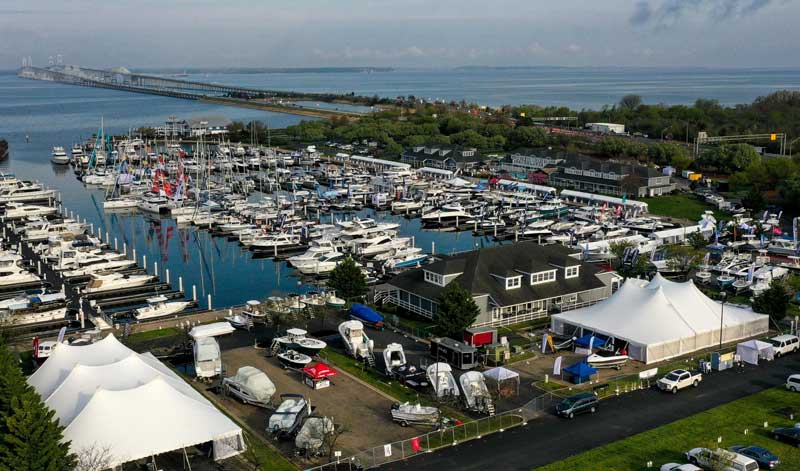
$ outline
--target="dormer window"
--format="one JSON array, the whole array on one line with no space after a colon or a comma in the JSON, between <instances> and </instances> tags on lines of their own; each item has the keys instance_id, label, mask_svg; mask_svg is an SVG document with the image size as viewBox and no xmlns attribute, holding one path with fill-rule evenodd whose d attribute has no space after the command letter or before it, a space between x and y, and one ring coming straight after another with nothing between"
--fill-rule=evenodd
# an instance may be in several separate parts
<instances>
[{"instance_id":1,"label":"dormer window","mask_svg":"<svg viewBox=\"0 0 800 471\"><path fill-rule=\"evenodd\" d=\"M530 284L535 285L545 283L556 280L556 270L550 270L548 271L540 272L536 273L532 273L530 277L531 279Z\"/></svg>"},{"instance_id":2,"label":"dormer window","mask_svg":"<svg viewBox=\"0 0 800 471\"><path fill-rule=\"evenodd\" d=\"M423 270L424 272L424 277L425 281L439 286L444 286L444 277L441 275L427 270Z\"/></svg>"},{"instance_id":3,"label":"dormer window","mask_svg":"<svg viewBox=\"0 0 800 471\"><path fill-rule=\"evenodd\" d=\"M517 276L515 277L506 278L505 280L506 284L506 288L507 290L519 288L521 285L521 276Z\"/></svg>"},{"instance_id":4,"label":"dormer window","mask_svg":"<svg viewBox=\"0 0 800 471\"><path fill-rule=\"evenodd\" d=\"M571 267L566 267L565 270L565 277L566 279L575 278L579 276L579 270L580 266L573 266Z\"/></svg>"}]
</instances>

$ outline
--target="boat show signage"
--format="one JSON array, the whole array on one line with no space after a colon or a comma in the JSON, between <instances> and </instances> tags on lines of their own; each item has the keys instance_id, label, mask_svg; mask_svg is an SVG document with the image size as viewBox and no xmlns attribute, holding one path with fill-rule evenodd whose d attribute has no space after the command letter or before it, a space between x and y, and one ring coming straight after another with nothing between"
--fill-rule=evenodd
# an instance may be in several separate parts
<instances>
[{"instance_id":1,"label":"boat show signage","mask_svg":"<svg viewBox=\"0 0 800 471\"><path fill-rule=\"evenodd\" d=\"M392 446L391 444L388 444L384 445L384 455L385 457L389 457L392 456Z\"/></svg>"}]
</instances>

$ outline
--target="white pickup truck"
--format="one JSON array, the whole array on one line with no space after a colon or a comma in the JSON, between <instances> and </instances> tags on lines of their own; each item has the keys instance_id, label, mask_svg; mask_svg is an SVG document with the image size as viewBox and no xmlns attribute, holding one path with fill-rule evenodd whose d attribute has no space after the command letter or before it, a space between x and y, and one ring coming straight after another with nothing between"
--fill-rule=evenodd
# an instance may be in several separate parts
<instances>
[{"instance_id":1,"label":"white pickup truck","mask_svg":"<svg viewBox=\"0 0 800 471\"><path fill-rule=\"evenodd\" d=\"M702 380L702 373L694 373L681 369L672 371L657 381L657 386L663 391L668 391L674 394L679 390L689 386L697 387Z\"/></svg>"}]
</instances>

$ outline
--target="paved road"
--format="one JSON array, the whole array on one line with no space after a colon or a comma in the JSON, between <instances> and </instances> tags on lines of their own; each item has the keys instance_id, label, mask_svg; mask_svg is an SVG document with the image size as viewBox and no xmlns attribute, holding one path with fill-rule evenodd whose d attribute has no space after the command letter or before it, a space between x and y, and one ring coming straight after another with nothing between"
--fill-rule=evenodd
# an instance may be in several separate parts
<instances>
[{"instance_id":1,"label":"paved road","mask_svg":"<svg viewBox=\"0 0 800 471\"><path fill-rule=\"evenodd\" d=\"M529 422L527 426L514 429L403 462L397 462L381 467L385 470L433 470L456 469L460 471L492 469L500 464L504 471L529 470L679 419L735 400L783 383L789 374L800 372L800 353L757 367L748 367L743 371L728 371L712 374L696 389L690 388L673 395L653 390L640 391L601 402L599 413L579 417L571 421L549 415Z\"/></svg>"}]
</instances>

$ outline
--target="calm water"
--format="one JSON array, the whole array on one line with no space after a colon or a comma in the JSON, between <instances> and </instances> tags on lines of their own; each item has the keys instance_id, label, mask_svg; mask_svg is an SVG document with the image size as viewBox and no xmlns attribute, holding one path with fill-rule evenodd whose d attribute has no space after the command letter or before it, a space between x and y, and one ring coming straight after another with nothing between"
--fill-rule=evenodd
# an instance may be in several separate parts
<instances>
[{"instance_id":1,"label":"calm water","mask_svg":"<svg viewBox=\"0 0 800 471\"><path fill-rule=\"evenodd\" d=\"M146 254L150 268L158 260L161 276L168 267L174 286L181 275L188 294L194 284L203 300L210 292L217 307L242 303L249 299L314 288L300 283L285 264L254 257L227 239L210 237L207 232L177 228L173 220L144 217L137 214L105 214L102 208L103 190L86 190L70 169L55 167L49 163L51 148L57 144L66 147L95 133L103 116L106 132L123 133L132 128L161 125L169 115L184 118L223 116L233 120L262 120L277 129L300 121L299 117L160 97L23 80L13 75L0 75L0 137L9 140L12 158L0 165L0 170L13 172L24 178L38 180L61 191L64 206L117 239L120 249L125 242L130 253L135 246L139 262ZM800 71L659 71L639 69L421 70L405 69L387 73L283 74L195 74L191 78L267 88L309 91L332 91L385 96L410 95L459 100L463 98L487 104L526 103L596 108L618 101L623 94L638 93L648 102L690 103L699 97L715 98L726 104L745 102L776 89L800 87ZM421 232L418 222L381 214L378 219L392 219L401 224L401 234L416 237L416 245L429 252L434 241L437 253L465 250L489 243L488 239L474 237L467 233Z\"/></svg>"},{"instance_id":2,"label":"calm water","mask_svg":"<svg viewBox=\"0 0 800 471\"><path fill-rule=\"evenodd\" d=\"M531 104L565 106L575 109L600 109L604 105L614 105L626 94L640 94L646 103L691 104L699 98L716 99L727 105L752 102L754 98L782 89L800 89L800 70L663 69L643 68L555 68L464 69L398 69L392 72L221 74L192 74L190 79L263 88L267 89L347 93L354 92L358 95L391 97L413 95L425 98L472 101L493 106L509 104Z\"/></svg>"},{"instance_id":3,"label":"calm water","mask_svg":"<svg viewBox=\"0 0 800 471\"><path fill-rule=\"evenodd\" d=\"M60 191L64 206L92 224L116 239L120 251L125 243L130 255L135 247L138 261L145 255L150 271L157 260L162 278L169 267L171 281L176 288L179 275L183 278L185 291L190 295L193 284L205 304L206 294L211 293L215 307L239 304L249 299L309 290L315 287L301 284L285 264L266 259L254 259L251 252L244 250L236 243L189 228L178 228L173 220L154 218L137 214L105 213L102 206L104 191L100 189L87 189L76 178L71 168L52 166L49 161L52 146L60 145L66 148L97 131L102 115L107 133L125 133L128 129L146 125L160 125L171 115L186 118L205 116L225 116L231 119L258 119L270 123L270 127L284 127L299 121L300 117L235 108L215 106L189 101L23 80L10 75L0 75L0 137L9 141L11 158L0 164L0 171L12 172L23 178L37 180ZM419 222L386 216L376 216L369 210L360 215L395 220L402 225L403 234L416 236L419 246L429 251L435 239L437 252L469 249L489 241L465 234L421 232Z\"/></svg>"}]
</instances>

